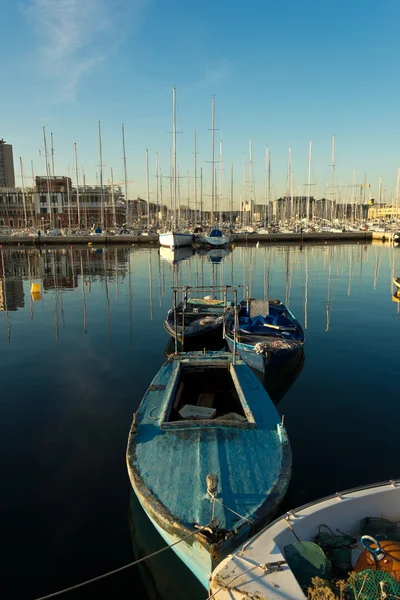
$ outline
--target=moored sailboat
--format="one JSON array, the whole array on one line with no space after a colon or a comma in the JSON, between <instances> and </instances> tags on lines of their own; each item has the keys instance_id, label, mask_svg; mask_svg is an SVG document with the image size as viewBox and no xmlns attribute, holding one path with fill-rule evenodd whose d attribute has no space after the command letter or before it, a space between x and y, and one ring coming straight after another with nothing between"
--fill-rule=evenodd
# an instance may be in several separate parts
<instances>
[{"instance_id":1,"label":"moored sailboat","mask_svg":"<svg viewBox=\"0 0 400 600\"><path fill-rule=\"evenodd\" d=\"M193 235L189 233L178 231L174 225L175 224L176 208L176 194L177 190L176 177L177 170L176 153L176 89L174 85L173 90L173 162L172 209L173 216L171 229L167 231L159 233L159 241L162 246L173 248L177 248L185 246L191 246L193 242Z\"/></svg>"}]
</instances>

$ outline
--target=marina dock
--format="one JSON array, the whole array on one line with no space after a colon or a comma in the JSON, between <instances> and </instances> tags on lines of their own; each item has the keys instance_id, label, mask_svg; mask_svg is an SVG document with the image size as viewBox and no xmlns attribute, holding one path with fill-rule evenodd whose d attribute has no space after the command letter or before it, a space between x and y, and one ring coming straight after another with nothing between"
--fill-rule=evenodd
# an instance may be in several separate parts
<instances>
[{"instance_id":1,"label":"marina dock","mask_svg":"<svg viewBox=\"0 0 400 600\"><path fill-rule=\"evenodd\" d=\"M255 233L243 234L231 234L230 238L232 243L240 245L245 244L289 242L296 243L309 243L325 241L338 242L370 242L374 239L391 242L392 232L347 232L339 233L333 232L301 233L283 233L259 234ZM71 245L91 244L96 245L113 245L152 244L159 245L158 234L150 234L146 235L101 235L97 236L87 235L52 236L26 236L6 235L0 236L0 245L22 245L26 246Z\"/></svg>"}]
</instances>

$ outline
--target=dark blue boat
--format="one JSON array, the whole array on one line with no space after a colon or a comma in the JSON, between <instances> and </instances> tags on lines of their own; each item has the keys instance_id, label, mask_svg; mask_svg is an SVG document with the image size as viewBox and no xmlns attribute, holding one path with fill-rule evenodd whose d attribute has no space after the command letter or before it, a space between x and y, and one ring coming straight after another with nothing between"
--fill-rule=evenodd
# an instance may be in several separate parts
<instances>
[{"instance_id":1,"label":"dark blue boat","mask_svg":"<svg viewBox=\"0 0 400 600\"><path fill-rule=\"evenodd\" d=\"M264 300L249 299L241 301L238 317L238 325L236 343L236 350L247 364L254 369L265 373L279 368L288 361L294 358L303 347L305 339L303 330L299 322L285 305L279 300ZM233 352L234 346L234 319L232 315L227 315L225 329L226 340L229 348Z\"/></svg>"},{"instance_id":2,"label":"dark blue boat","mask_svg":"<svg viewBox=\"0 0 400 600\"><path fill-rule=\"evenodd\" d=\"M134 417L127 446L127 467L133 490L151 521L162 536L206 588L214 566L272 518L286 492L291 474L291 452L286 433L275 407L264 388L249 367L231 352L192 353L174 354L161 368L149 387Z\"/></svg>"}]
</instances>

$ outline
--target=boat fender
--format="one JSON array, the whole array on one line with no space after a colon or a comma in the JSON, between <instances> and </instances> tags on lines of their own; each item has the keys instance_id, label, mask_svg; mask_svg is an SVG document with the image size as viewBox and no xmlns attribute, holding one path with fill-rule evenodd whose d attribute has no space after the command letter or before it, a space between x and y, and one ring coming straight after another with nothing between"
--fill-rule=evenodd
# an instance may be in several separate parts
<instances>
[{"instance_id":1,"label":"boat fender","mask_svg":"<svg viewBox=\"0 0 400 600\"><path fill-rule=\"evenodd\" d=\"M208 474L206 478L207 490L207 491L210 495L213 499L216 495L218 490L218 475L216 474Z\"/></svg>"}]
</instances>

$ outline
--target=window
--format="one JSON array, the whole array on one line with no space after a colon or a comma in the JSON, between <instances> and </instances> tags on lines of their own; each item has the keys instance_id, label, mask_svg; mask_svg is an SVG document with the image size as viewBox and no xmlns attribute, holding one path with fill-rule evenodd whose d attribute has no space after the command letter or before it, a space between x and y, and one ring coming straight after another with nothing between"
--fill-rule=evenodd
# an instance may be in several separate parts
<instances>
[{"instance_id":1,"label":"window","mask_svg":"<svg viewBox=\"0 0 400 600\"><path fill-rule=\"evenodd\" d=\"M47 214L47 208L45 207L41 207L40 209L40 213L43 214Z\"/></svg>"},{"instance_id":2,"label":"window","mask_svg":"<svg viewBox=\"0 0 400 600\"><path fill-rule=\"evenodd\" d=\"M10 227L14 227L14 221L13 219L9 219L9 225Z\"/></svg>"}]
</instances>

